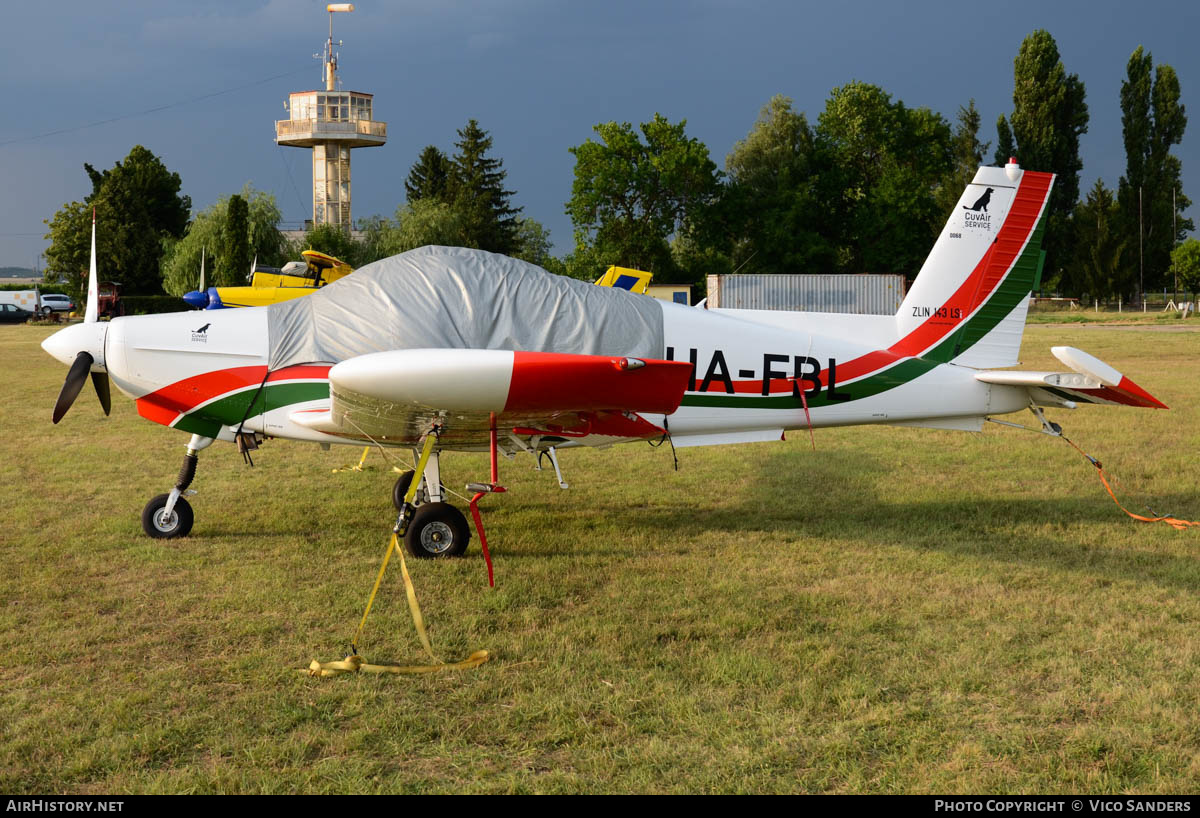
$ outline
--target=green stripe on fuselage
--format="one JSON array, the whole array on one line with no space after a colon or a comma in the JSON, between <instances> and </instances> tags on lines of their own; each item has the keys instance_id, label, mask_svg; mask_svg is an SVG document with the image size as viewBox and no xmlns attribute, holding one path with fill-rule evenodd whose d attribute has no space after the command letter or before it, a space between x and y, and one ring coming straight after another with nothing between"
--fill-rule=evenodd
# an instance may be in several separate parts
<instances>
[{"instance_id":1,"label":"green stripe on fuselage","mask_svg":"<svg viewBox=\"0 0 1200 818\"><path fill-rule=\"evenodd\" d=\"M841 404L870 397L902 385L911 381L936 367L937 363L921 359L909 359L848 385L836 384L836 394L849 396L841 400L829 400L829 389L824 388L818 393L806 393L807 404L810 409ZM800 398L792 394L767 396L703 393L685 395L680 405L687 406L769 409L801 409L804 405Z\"/></svg>"},{"instance_id":2,"label":"green stripe on fuselage","mask_svg":"<svg viewBox=\"0 0 1200 818\"><path fill-rule=\"evenodd\" d=\"M186 415L177 422L174 428L214 438L223 426L235 426L241 423L243 418L252 417L266 411L308 401L327 399L329 395L328 382L285 382L274 384L269 384L261 390L251 389L224 396ZM253 398L254 404L247 410Z\"/></svg>"}]
</instances>

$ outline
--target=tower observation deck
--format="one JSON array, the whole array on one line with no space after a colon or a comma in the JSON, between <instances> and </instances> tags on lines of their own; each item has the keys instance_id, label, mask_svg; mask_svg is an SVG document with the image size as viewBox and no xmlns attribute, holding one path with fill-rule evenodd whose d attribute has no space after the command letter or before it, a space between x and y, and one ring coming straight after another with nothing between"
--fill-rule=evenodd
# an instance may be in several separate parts
<instances>
[{"instance_id":1,"label":"tower observation deck","mask_svg":"<svg viewBox=\"0 0 1200 818\"><path fill-rule=\"evenodd\" d=\"M324 89L290 93L287 107L289 119L276 121L276 144L312 149L313 202L312 221L314 225L332 224L348 232L351 227L351 149L384 145L387 139L387 124L373 119L373 94L339 90L337 77L338 57L332 37L332 21L334 12L350 12L355 9L351 3L327 5L330 16L329 33L323 57Z\"/></svg>"}]
</instances>

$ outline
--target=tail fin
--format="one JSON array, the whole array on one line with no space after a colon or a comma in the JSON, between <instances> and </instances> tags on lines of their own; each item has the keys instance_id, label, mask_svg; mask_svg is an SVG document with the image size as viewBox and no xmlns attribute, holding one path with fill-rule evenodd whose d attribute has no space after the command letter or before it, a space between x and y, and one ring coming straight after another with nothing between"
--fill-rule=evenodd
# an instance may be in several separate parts
<instances>
[{"instance_id":1,"label":"tail fin","mask_svg":"<svg viewBox=\"0 0 1200 818\"><path fill-rule=\"evenodd\" d=\"M952 362L973 367L1000 367L1016 365L1031 292L1039 283L1044 255L1041 249L1048 200L1055 175L1022 170L1012 159L1005 168L981 167L962 195L895 317L900 340L892 351L937 362Z\"/></svg>"}]
</instances>

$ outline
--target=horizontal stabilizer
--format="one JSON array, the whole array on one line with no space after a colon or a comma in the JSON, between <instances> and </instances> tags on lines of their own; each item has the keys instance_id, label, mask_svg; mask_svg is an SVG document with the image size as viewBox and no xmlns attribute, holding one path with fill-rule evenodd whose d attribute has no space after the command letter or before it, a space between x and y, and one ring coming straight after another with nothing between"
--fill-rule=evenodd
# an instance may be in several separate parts
<instances>
[{"instance_id":1,"label":"horizontal stabilizer","mask_svg":"<svg viewBox=\"0 0 1200 818\"><path fill-rule=\"evenodd\" d=\"M1002 370L981 371L974 376L981 382L1009 386L1022 386L1043 391L1032 393L1039 404L1062 405L1081 403L1120 405L1150 408L1168 408L1164 404L1114 368L1085 352L1071 347L1052 347L1052 354L1074 371L1067 373Z\"/></svg>"}]
</instances>

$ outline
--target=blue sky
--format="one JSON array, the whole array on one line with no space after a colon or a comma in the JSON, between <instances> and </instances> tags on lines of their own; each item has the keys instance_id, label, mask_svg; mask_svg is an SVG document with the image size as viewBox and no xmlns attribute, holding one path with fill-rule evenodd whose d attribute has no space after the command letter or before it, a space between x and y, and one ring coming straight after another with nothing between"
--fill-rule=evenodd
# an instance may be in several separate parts
<instances>
[{"instance_id":1,"label":"blue sky","mask_svg":"<svg viewBox=\"0 0 1200 818\"><path fill-rule=\"evenodd\" d=\"M403 179L422 148L430 143L452 152L456 129L473 117L492 134L518 205L549 228L559 254L572 247L571 224L563 211L574 173L568 148L587 139L601 120L643 122L657 113L688 121L688 134L705 142L718 166L772 94L787 94L814 122L832 88L854 79L877 84L911 107L927 106L949 118L973 97L984 118L983 139L995 141L995 118L1011 109L1013 57L1027 33L1043 27L1055 37L1066 67L1085 82L1092 123L1082 142L1084 192L1098 176L1113 188L1124 168L1118 95L1128 56L1139 44L1177 69L1193 124L1176 152L1183 160L1185 189L1200 202L1200 54L1193 43L1200 28L1200 4L1179 2L885 2L821 3L775 0L654 0L589 3L546 0L361 0L354 13L335 15L344 88L375 93L376 118L388 121L389 141L385 147L355 150L353 161L353 216L391 215L404 198ZM319 53L327 33L326 3L309 0L61 2L5 3L5 47L0 82L8 106L0 122L0 266L33 266L45 246L43 218L91 191L82 163L108 168L140 142L180 175L197 211L248 183L274 194L287 221L309 217L311 170L307 150L276 147L272 130L289 92L320 87ZM79 126L163 106L174 107L89 128Z\"/></svg>"}]
</instances>

